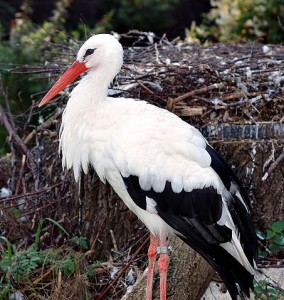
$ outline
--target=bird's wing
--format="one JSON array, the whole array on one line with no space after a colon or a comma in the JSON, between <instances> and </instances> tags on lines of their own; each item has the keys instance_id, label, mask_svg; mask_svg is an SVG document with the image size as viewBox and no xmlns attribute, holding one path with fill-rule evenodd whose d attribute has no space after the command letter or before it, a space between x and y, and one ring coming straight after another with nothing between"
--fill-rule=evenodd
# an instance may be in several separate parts
<instances>
[{"instance_id":1,"label":"bird's wing","mask_svg":"<svg viewBox=\"0 0 284 300\"><path fill-rule=\"evenodd\" d=\"M118 139L121 151L116 158L118 166L130 197L141 208L157 214L187 243L204 257L221 275L232 295L237 295L239 291L236 283L245 294L249 295L249 287L252 287L253 270L251 266L255 252L255 235L250 219L250 207L241 187L234 174L220 155L210 146L206 142L200 133L191 126L172 115L159 110L155 112L155 119L149 114L143 112L144 120L136 118L132 126L134 137L128 134L131 130L125 128L124 135L118 134L113 140Z\"/></svg>"},{"instance_id":2,"label":"bird's wing","mask_svg":"<svg viewBox=\"0 0 284 300\"><path fill-rule=\"evenodd\" d=\"M190 191L195 188L199 188L208 187L213 185L220 193L224 187L222 182L217 178L216 173L210 166L211 162L211 157L206 149L207 143L201 133L193 127L189 125L173 114L165 110L159 109L153 106L138 102L137 101L136 106L131 105L131 112L130 108L126 108L119 122L117 122L111 136L109 138L110 143L109 156L113 157L114 163L123 176L136 175L139 179L139 183L144 190L150 190L151 187L157 192L163 192L166 181L170 182L174 192L179 192L183 190Z\"/></svg>"}]
</instances>

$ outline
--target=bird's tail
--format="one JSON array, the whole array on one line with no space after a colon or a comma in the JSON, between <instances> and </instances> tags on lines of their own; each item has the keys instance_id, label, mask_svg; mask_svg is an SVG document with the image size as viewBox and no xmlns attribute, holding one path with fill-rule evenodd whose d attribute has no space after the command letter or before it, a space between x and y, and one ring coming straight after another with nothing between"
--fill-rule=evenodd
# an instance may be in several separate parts
<instances>
[{"instance_id":1,"label":"bird's tail","mask_svg":"<svg viewBox=\"0 0 284 300\"><path fill-rule=\"evenodd\" d=\"M227 241L225 248L222 244L209 245L200 241L195 240L195 241L192 240L193 236L192 234L190 237L178 236L182 239L191 247L199 253L218 273L225 284L233 300L236 300L240 298L243 299L249 298L251 288L253 291L253 286L254 270L247 259L242 250L240 252L238 241L235 246L232 240L230 247ZM238 257L239 259L235 258Z\"/></svg>"}]
</instances>

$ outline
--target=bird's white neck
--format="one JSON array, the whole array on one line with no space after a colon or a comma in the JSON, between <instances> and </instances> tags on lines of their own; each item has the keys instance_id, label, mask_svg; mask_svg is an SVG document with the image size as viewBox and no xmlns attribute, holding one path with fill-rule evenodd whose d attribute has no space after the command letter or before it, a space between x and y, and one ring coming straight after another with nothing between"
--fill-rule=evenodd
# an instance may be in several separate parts
<instances>
[{"instance_id":1,"label":"bird's white neck","mask_svg":"<svg viewBox=\"0 0 284 300\"><path fill-rule=\"evenodd\" d=\"M79 83L73 90L71 94L70 100L73 101L76 97L76 101L80 101L84 106L89 105L95 105L101 102L106 101L107 97L107 91L110 84L114 77L115 76L111 74L104 71L106 70L99 70L99 68L95 70L90 70L82 79Z\"/></svg>"}]
</instances>

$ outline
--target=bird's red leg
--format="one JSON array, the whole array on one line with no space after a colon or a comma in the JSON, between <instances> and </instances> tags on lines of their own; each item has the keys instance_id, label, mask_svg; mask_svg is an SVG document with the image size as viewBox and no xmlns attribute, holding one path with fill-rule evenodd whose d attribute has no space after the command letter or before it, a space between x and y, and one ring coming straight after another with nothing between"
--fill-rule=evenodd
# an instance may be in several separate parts
<instances>
[{"instance_id":1,"label":"bird's red leg","mask_svg":"<svg viewBox=\"0 0 284 300\"><path fill-rule=\"evenodd\" d=\"M146 300L152 300L152 296L153 278L154 272L156 259L157 255L158 240L154 235L150 233L150 244L148 250L148 261L149 259L148 266L147 283L146 296Z\"/></svg>"},{"instance_id":2,"label":"bird's red leg","mask_svg":"<svg viewBox=\"0 0 284 300\"><path fill-rule=\"evenodd\" d=\"M161 240L160 242L160 246L158 248L158 252L160 255L158 262L158 265L160 277L160 300L166 300L167 296L167 275L169 264L168 245L168 244L166 240L164 241Z\"/></svg>"}]
</instances>

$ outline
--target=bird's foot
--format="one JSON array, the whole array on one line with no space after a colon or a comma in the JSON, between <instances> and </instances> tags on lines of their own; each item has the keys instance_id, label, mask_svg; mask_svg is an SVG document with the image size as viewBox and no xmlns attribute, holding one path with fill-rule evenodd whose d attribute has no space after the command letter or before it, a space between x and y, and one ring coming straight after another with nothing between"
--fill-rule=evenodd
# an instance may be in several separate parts
<instances>
[{"instance_id":1,"label":"bird's foot","mask_svg":"<svg viewBox=\"0 0 284 300\"><path fill-rule=\"evenodd\" d=\"M146 300L152 300L152 294L153 278L157 253L158 244L158 240L154 235L150 234L150 244L148 250L148 261L149 259L148 266L147 281L146 296Z\"/></svg>"},{"instance_id":2,"label":"bird's foot","mask_svg":"<svg viewBox=\"0 0 284 300\"><path fill-rule=\"evenodd\" d=\"M169 260L168 249L166 253L161 253L158 261L158 265L160 276L160 300L166 300L167 296L167 275L169 264L170 258ZM167 247L162 247L165 248L169 248Z\"/></svg>"}]
</instances>

